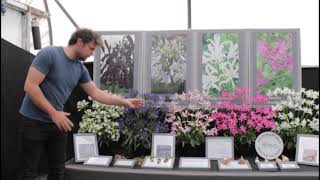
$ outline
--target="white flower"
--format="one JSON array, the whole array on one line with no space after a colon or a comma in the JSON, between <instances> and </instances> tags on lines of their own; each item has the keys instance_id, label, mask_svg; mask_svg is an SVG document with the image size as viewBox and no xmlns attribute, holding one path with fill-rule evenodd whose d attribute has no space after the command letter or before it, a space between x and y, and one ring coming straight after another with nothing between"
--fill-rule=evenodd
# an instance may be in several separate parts
<instances>
[{"instance_id":1,"label":"white flower","mask_svg":"<svg viewBox=\"0 0 320 180\"><path fill-rule=\"evenodd\" d=\"M292 112L289 112L288 115L289 118L292 119L293 119L293 115L294 116Z\"/></svg>"}]
</instances>

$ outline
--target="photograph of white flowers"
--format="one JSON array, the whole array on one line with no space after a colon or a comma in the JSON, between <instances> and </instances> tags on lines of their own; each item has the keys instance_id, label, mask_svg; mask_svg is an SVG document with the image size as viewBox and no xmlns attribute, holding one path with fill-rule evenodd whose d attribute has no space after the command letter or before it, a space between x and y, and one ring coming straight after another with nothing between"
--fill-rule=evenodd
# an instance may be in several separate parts
<instances>
[{"instance_id":1,"label":"photograph of white flowers","mask_svg":"<svg viewBox=\"0 0 320 180\"><path fill-rule=\"evenodd\" d=\"M151 92L158 94L171 94L185 92L185 83L187 60L187 39L186 35L182 34L181 35L153 35L152 38L151 66Z\"/></svg>"},{"instance_id":2,"label":"photograph of white flowers","mask_svg":"<svg viewBox=\"0 0 320 180\"><path fill-rule=\"evenodd\" d=\"M224 91L234 91L239 84L239 47L240 35L237 33L204 33L202 37L203 44L202 57L202 90L213 96L218 96Z\"/></svg>"}]
</instances>

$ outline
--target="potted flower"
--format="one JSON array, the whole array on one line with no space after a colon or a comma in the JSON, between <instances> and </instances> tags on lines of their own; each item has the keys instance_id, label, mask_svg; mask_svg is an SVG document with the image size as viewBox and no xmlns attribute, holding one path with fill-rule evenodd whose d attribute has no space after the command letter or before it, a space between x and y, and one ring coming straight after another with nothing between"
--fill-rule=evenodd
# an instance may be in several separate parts
<instances>
[{"instance_id":1,"label":"potted flower","mask_svg":"<svg viewBox=\"0 0 320 180\"><path fill-rule=\"evenodd\" d=\"M104 150L105 146L109 146L113 142L118 142L120 137L120 129L117 120L123 113L123 109L118 106L109 105L105 105L95 101L91 103L85 100L81 100L77 104L78 111L83 111L82 120L79 125L78 133L96 133L99 145L99 149L102 154L105 153Z\"/></svg>"},{"instance_id":2,"label":"potted flower","mask_svg":"<svg viewBox=\"0 0 320 180\"><path fill-rule=\"evenodd\" d=\"M277 104L272 106L273 110L277 111L276 125L272 130L276 132L282 137L285 144L285 150L289 152L287 153L294 154L294 148L295 150L296 140L297 134L319 134L319 102L318 104L319 96L319 91L310 90L306 90L303 88L298 91L292 90L288 88L276 88L275 90L267 92L267 95L273 97L271 96L281 97L282 100Z\"/></svg>"},{"instance_id":3,"label":"potted flower","mask_svg":"<svg viewBox=\"0 0 320 180\"><path fill-rule=\"evenodd\" d=\"M269 100L267 96L261 95L257 95L247 98L246 95L248 92L247 88L242 88L238 87L234 92L226 92L222 93L222 98L229 98L233 100L224 100L216 103L217 111L212 111L210 118L210 124L213 128L211 131L216 133L213 135L233 136L234 138L236 152L242 155L250 155L254 150L254 143L257 135L265 131L270 130L275 126L275 122L274 118L275 114L271 107L260 105L260 103L265 103Z\"/></svg>"},{"instance_id":4,"label":"potted flower","mask_svg":"<svg viewBox=\"0 0 320 180\"><path fill-rule=\"evenodd\" d=\"M150 154L151 149L152 137L152 133L165 133L169 132L168 124L164 121L167 110L167 106L163 103L163 99L161 96L154 94L146 93L139 96L145 100L144 106L136 109L126 108L124 110L123 116L117 119L118 121L122 139L122 146L125 150L126 154L124 155L131 157L135 157ZM130 91L126 96L126 98L132 98L138 96L138 91Z\"/></svg>"},{"instance_id":5,"label":"potted flower","mask_svg":"<svg viewBox=\"0 0 320 180\"><path fill-rule=\"evenodd\" d=\"M187 93L177 94L174 95L173 100L169 105L169 112L167 113L166 120L170 125L171 129L171 133L177 134L176 135L177 149L181 156L194 156L194 153L198 153L197 155L202 152L204 155L204 142L207 131L209 123L208 121L210 113L211 112L209 108L211 104L209 100L209 96L205 93L201 93L197 91L191 91ZM197 149L200 145L201 150Z\"/></svg>"}]
</instances>

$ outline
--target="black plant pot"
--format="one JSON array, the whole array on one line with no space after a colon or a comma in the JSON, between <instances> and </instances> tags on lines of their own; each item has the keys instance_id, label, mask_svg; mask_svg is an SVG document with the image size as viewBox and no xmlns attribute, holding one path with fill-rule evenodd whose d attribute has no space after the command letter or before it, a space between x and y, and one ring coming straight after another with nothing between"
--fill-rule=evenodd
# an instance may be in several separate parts
<instances>
[{"instance_id":1,"label":"black plant pot","mask_svg":"<svg viewBox=\"0 0 320 180\"><path fill-rule=\"evenodd\" d=\"M198 146L194 147L193 147L189 144L188 144L183 147L182 146L181 144L177 144L176 149L176 157L205 157L205 144L203 143Z\"/></svg>"},{"instance_id":2,"label":"black plant pot","mask_svg":"<svg viewBox=\"0 0 320 180\"><path fill-rule=\"evenodd\" d=\"M257 155L254 145L244 144L235 144L234 150L234 154L235 158L238 158L242 156L245 158L252 157L256 157Z\"/></svg>"}]
</instances>

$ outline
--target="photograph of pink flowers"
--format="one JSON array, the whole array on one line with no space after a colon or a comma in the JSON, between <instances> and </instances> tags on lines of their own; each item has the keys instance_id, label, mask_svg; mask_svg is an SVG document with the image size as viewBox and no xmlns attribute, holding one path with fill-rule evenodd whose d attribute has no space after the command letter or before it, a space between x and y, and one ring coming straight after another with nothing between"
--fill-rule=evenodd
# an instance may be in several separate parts
<instances>
[{"instance_id":1,"label":"photograph of pink flowers","mask_svg":"<svg viewBox=\"0 0 320 180\"><path fill-rule=\"evenodd\" d=\"M292 88L294 84L293 79L294 60L293 49L293 32L256 32L256 71L255 82L257 92L261 93L265 93L269 90L273 90L278 87L281 88L285 87Z\"/></svg>"},{"instance_id":2,"label":"photograph of pink flowers","mask_svg":"<svg viewBox=\"0 0 320 180\"><path fill-rule=\"evenodd\" d=\"M185 92L185 81L187 61L187 36L184 34L172 34L174 35L166 34L159 35L152 35L151 63L151 92L158 94L171 94Z\"/></svg>"},{"instance_id":3,"label":"photograph of pink flowers","mask_svg":"<svg viewBox=\"0 0 320 180\"><path fill-rule=\"evenodd\" d=\"M202 90L213 96L218 96L224 91L233 92L238 85L239 87L239 45L240 37L239 33L212 33L208 32L203 34L202 39L202 46L203 44L202 53Z\"/></svg>"},{"instance_id":4,"label":"photograph of pink flowers","mask_svg":"<svg viewBox=\"0 0 320 180\"><path fill-rule=\"evenodd\" d=\"M108 90L110 92L120 94L126 93L133 88L134 61L135 37L134 35L102 35L103 45L102 52L101 54L99 67L100 65L100 89L104 90Z\"/></svg>"}]
</instances>

